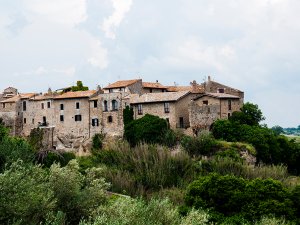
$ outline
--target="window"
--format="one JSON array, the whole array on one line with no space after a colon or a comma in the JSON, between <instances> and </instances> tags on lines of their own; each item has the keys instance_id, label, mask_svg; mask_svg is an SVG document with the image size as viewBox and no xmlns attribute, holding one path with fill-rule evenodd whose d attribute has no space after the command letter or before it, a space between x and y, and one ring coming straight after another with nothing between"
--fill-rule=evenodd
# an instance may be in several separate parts
<instances>
[{"instance_id":1,"label":"window","mask_svg":"<svg viewBox=\"0 0 300 225\"><path fill-rule=\"evenodd\" d=\"M108 123L112 123L113 121L113 120L112 116L108 116Z\"/></svg>"},{"instance_id":2,"label":"window","mask_svg":"<svg viewBox=\"0 0 300 225\"><path fill-rule=\"evenodd\" d=\"M75 121L82 121L82 116L80 115L75 115Z\"/></svg>"},{"instance_id":3,"label":"window","mask_svg":"<svg viewBox=\"0 0 300 225\"><path fill-rule=\"evenodd\" d=\"M49 102L47 102L47 108L50 108L51 107L51 103Z\"/></svg>"},{"instance_id":4,"label":"window","mask_svg":"<svg viewBox=\"0 0 300 225\"><path fill-rule=\"evenodd\" d=\"M138 115L142 115L143 114L142 105L143 104L138 104Z\"/></svg>"},{"instance_id":5,"label":"window","mask_svg":"<svg viewBox=\"0 0 300 225\"><path fill-rule=\"evenodd\" d=\"M23 104L23 111L26 111L26 101L24 101Z\"/></svg>"},{"instance_id":6,"label":"window","mask_svg":"<svg viewBox=\"0 0 300 225\"><path fill-rule=\"evenodd\" d=\"M94 108L97 108L97 100L94 100L93 102Z\"/></svg>"},{"instance_id":7,"label":"window","mask_svg":"<svg viewBox=\"0 0 300 225\"><path fill-rule=\"evenodd\" d=\"M149 91L151 94L153 91L151 87Z\"/></svg>"},{"instance_id":8,"label":"window","mask_svg":"<svg viewBox=\"0 0 300 225\"><path fill-rule=\"evenodd\" d=\"M63 122L64 120L64 115L60 115L60 121Z\"/></svg>"},{"instance_id":9,"label":"window","mask_svg":"<svg viewBox=\"0 0 300 225\"><path fill-rule=\"evenodd\" d=\"M60 110L64 110L64 104L60 104Z\"/></svg>"},{"instance_id":10,"label":"window","mask_svg":"<svg viewBox=\"0 0 300 225\"><path fill-rule=\"evenodd\" d=\"M32 124L34 124L34 119L32 119Z\"/></svg>"},{"instance_id":11,"label":"window","mask_svg":"<svg viewBox=\"0 0 300 225\"><path fill-rule=\"evenodd\" d=\"M169 118L166 118L168 128L170 128L170 125Z\"/></svg>"},{"instance_id":12,"label":"window","mask_svg":"<svg viewBox=\"0 0 300 225\"><path fill-rule=\"evenodd\" d=\"M170 111L169 107L169 103L167 102L165 103L164 104L164 111L165 113L169 113Z\"/></svg>"},{"instance_id":13,"label":"window","mask_svg":"<svg viewBox=\"0 0 300 225\"><path fill-rule=\"evenodd\" d=\"M3 108L5 108L5 103L3 103Z\"/></svg>"},{"instance_id":14,"label":"window","mask_svg":"<svg viewBox=\"0 0 300 225\"><path fill-rule=\"evenodd\" d=\"M26 118L23 119L24 124L26 124Z\"/></svg>"},{"instance_id":15,"label":"window","mask_svg":"<svg viewBox=\"0 0 300 225\"><path fill-rule=\"evenodd\" d=\"M183 117L179 117L179 126L180 128L184 128L184 122Z\"/></svg>"},{"instance_id":16,"label":"window","mask_svg":"<svg viewBox=\"0 0 300 225\"><path fill-rule=\"evenodd\" d=\"M232 104L231 100L228 100L228 110L231 110L232 108Z\"/></svg>"},{"instance_id":17,"label":"window","mask_svg":"<svg viewBox=\"0 0 300 225\"><path fill-rule=\"evenodd\" d=\"M104 107L103 111L108 111L108 104L106 100L104 102Z\"/></svg>"},{"instance_id":18,"label":"window","mask_svg":"<svg viewBox=\"0 0 300 225\"><path fill-rule=\"evenodd\" d=\"M47 117L43 116L43 124L46 124L47 123L46 118Z\"/></svg>"},{"instance_id":19,"label":"window","mask_svg":"<svg viewBox=\"0 0 300 225\"><path fill-rule=\"evenodd\" d=\"M109 93L113 93L113 89L109 89Z\"/></svg>"},{"instance_id":20,"label":"window","mask_svg":"<svg viewBox=\"0 0 300 225\"><path fill-rule=\"evenodd\" d=\"M112 100L112 111L114 111L118 110L118 102L116 100Z\"/></svg>"},{"instance_id":21,"label":"window","mask_svg":"<svg viewBox=\"0 0 300 225\"><path fill-rule=\"evenodd\" d=\"M44 109L44 103L41 103L41 109Z\"/></svg>"},{"instance_id":22,"label":"window","mask_svg":"<svg viewBox=\"0 0 300 225\"><path fill-rule=\"evenodd\" d=\"M92 126L99 126L99 120L97 118L93 118L95 119L92 119Z\"/></svg>"},{"instance_id":23,"label":"window","mask_svg":"<svg viewBox=\"0 0 300 225\"><path fill-rule=\"evenodd\" d=\"M203 105L208 105L208 100L204 100L203 103Z\"/></svg>"},{"instance_id":24,"label":"window","mask_svg":"<svg viewBox=\"0 0 300 225\"><path fill-rule=\"evenodd\" d=\"M232 117L231 116L231 113L228 113L228 118Z\"/></svg>"},{"instance_id":25,"label":"window","mask_svg":"<svg viewBox=\"0 0 300 225\"><path fill-rule=\"evenodd\" d=\"M224 88L219 88L218 91L218 93L224 93Z\"/></svg>"},{"instance_id":26,"label":"window","mask_svg":"<svg viewBox=\"0 0 300 225\"><path fill-rule=\"evenodd\" d=\"M76 109L79 109L80 107L79 102L76 102Z\"/></svg>"}]
</instances>

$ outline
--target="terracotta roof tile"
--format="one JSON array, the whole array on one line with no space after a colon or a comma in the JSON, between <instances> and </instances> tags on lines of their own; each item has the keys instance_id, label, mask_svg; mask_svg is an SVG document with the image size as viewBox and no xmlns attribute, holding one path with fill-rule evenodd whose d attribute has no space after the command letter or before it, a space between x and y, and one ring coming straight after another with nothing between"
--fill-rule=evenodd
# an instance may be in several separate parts
<instances>
[{"instance_id":1,"label":"terracotta roof tile","mask_svg":"<svg viewBox=\"0 0 300 225\"><path fill-rule=\"evenodd\" d=\"M23 94L19 94L15 96L2 101L1 102L1 103L5 103L16 102L22 99L27 99L32 97L36 94L34 93L25 93Z\"/></svg>"},{"instance_id":2,"label":"terracotta roof tile","mask_svg":"<svg viewBox=\"0 0 300 225\"><path fill-rule=\"evenodd\" d=\"M133 104L144 103L163 102L177 101L191 92L187 91L180 91L178 92L171 92L153 93L146 93L140 96L136 94L132 95L131 94L130 103Z\"/></svg>"},{"instance_id":3,"label":"terracotta roof tile","mask_svg":"<svg viewBox=\"0 0 300 225\"><path fill-rule=\"evenodd\" d=\"M204 88L200 85L195 86L197 87L189 86L165 86L167 87L167 91L171 92L186 91L190 91L192 93L202 93L204 92Z\"/></svg>"},{"instance_id":4,"label":"terracotta roof tile","mask_svg":"<svg viewBox=\"0 0 300 225\"><path fill-rule=\"evenodd\" d=\"M87 90L89 91L84 91L68 92L64 93L60 95L55 96L54 99L60 99L77 98L87 98L91 96L96 93L96 90Z\"/></svg>"},{"instance_id":5,"label":"terracotta roof tile","mask_svg":"<svg viewBox=\"0 0 300 225\"><path fill-rule=\"evenodd\" d=\"M154 88L159 89L167 89L167 87L166 87L161 84L157 82L142 82L142 86L145 88L151 88L156 89Z\"/></svg>"},{"instance_id":6,"label":"terracotta roof tile","mask_svg":"<svg viewBox=\"0 0 300 225\"><path fill-rule=\"evenodd\" d=\"M209 93L204 93L204 94L196 98L197 99L198 99L204 96L209 96L215 98L226 98L224 99L229 98L233 99L237 99L241 98L238 96L222 93L211 93L207 92Z\"/></svg>"},{"instance_id":7,"label":"terracotta roof tile","mask_svg":"<svg viewBox=\"0 0 300 225\"><path fill-rule=\"evenodd\" d=\"M118 88L125 87L129 86L139 81L141 81L141 79L135 79L133 80L123 80L115 82L111 84L106 87L102 88L105 89Z\"/></svg>"}]
</instances>

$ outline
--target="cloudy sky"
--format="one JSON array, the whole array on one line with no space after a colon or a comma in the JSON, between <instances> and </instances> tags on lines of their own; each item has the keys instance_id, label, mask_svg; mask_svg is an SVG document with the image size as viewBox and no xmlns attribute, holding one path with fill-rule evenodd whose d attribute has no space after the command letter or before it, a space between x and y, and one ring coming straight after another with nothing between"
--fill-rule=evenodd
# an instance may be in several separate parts
<instances>
[{"instance_id":1,"label":"cloudy sky","mask_svg":"<svg viewBox=\"0 0 300 225\"><path fill-rule=\"evenodd\" d=\"M102 86L120 79L128 79L141 78L146 81L158 80L165 85L187 85L193 80L201 82L209 75L216 81L238 88L245 92L246 100L259 105L267 119L268 126L279 125L285 127L296 126L300 124L300 0L173 0L8 0L1 0L0 15L0 91L9 86L17 87L20 92L45 92L50 86L53 90L74 84L77 80L81 80L92 89L98 84Z\"/></svg>"}]
</instances>

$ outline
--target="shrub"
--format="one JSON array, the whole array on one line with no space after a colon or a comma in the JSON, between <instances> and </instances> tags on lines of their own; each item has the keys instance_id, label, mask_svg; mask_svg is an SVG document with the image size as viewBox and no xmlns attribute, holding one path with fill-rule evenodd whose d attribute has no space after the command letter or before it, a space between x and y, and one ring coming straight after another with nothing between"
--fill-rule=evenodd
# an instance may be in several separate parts
<instances>
[{"instance_id":1,"label":"shrub","mask_svg":"<svg viewBox=\"0 0 300 225\"><path fill-rule=\"evenodd\" d=\"M154 116L149 114L146 114L145 116L139 119L131 121L130 123L125 126L125 130L124 135L125 137L132 146L134 146L141 142L152 143L162 143L164 139L165 133L168 129L167 121L164 119L159 118L158 116Z\"/></svg>"},{"instance_id":2,"label":"shrub","mask_svg":"<svg viewBox=\"0 0 300 225\"><path fill-rule=\"evenodd\" d=\"M197 137L193 137L187 136L183 137L181 141L181 144L185 150L190 156L209 155L213 153L214 148L216 145L217 144L215 140L210 133L206 132L201 132Z\"/></svg>"},{"instance_id":3,"label":"shrub","mask_svg":"<svg viewBox=\"0 0 300 225\"><path fill-rule=\"evenodd\" d=\"M103 148L103 143L104 135L99 133L95 134L92 138L92 146L93 150L99 150Z\"/></svg>"},{"instance_id":4,"label":"shrub","mask_svg":"<svg viewBox=\"0 0 300 225\"><path fill-rule=\"evenodd\" d=\"M11 164L11 166L0 175L0 224L9 224L9 221L23 221L19 224L37 224L45 219L47 215L55 210L55 203L54 194L49 185L47 172L43 170L40 166L27 165L20 160L19 160Z\"/></svg>"}]
</instances>

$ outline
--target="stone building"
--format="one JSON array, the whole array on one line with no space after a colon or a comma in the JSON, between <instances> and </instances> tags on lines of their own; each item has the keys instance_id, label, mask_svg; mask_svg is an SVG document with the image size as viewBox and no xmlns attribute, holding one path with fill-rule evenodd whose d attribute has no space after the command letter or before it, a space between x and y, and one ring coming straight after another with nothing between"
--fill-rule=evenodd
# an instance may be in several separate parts
<instances>
[{"instance_id":1,"label":"stone building","mask_svg":"<svg viewBox=\"0 0 300 225\"><path fill-rule=\"evenodd\" d=\"M48 139L51 140L51 146L60 149L68 150L75 149L88 149L91 142L91 137L97 133L102 133L108 136L122 136L124 131L123 118L123 109L127 106L134 108L134 118L136 119L141 117L148 113L166 119L172 129L180 128L190 134L192 130L196 133L202 129L208 129L215 120L221 118L227 118L235 111L239 110L243 103L244 93L234 88L213 81L208 76L208 80L200 84L195 81L191 82L189 86L165 86L158 82L143 82L142 79L127 80L123 80L112 83L102 89L99 86L96 90L71 92L70 88L64 88L61 92L48 90L46 94L38 94L31 93L25 94L19 94L16 88L8 87L0 96L0 117L4 119L5 124L11 128L12 135L21 136L28 136L33 129L38 127L45 130L50 135Z\"/></svg>"},{"instance_id":2,"label":"stone building","mask_svg":"<svg viewBox=\"0 0 300 225\"><path fill-rule=\"evenodd\" d=\"M213 122L218 119L226 119L230 117L234 111L240 111L241 105L241 99L239 96L222 93L204 93L199 96L195 98L190 102L189 107L189 111L190 125L196 135L200 130L206 129L204 130L209 130Z\"/></svg>"},{"instance_id":3,"label":"stone building","mask_svg":"<svg viewBox=\"0 0 300 225\"><path fill-rule=\"evenodd\" d=\"M188 105L191 99L191 93L188 91L181 91L177 92L173 92L151 93L146 93L142 95L132 95L130 98L130 104L133 108L134 112L134 120L142 117L146 114L150 114L158 116L167 120L170 125L171 129L182 128L186 128L190 126L189 117Z\"/></svg>"},{"instance_id":4,"label":"stone building","mask_svg":"<svg viewBox=\"0 0 300 225\"><path fill-rule=\"evenodd\" d=\"M11 134L15 136L19 136L23 135L23 128L24 122L26 123L27 122L26 118L24 119L23 115L28 109L28 100L36 94L32 93L25 93L23 94L18 94L10 98L0 101L0 116L7 127L11 128L10 129Z\"/></svg>"}]
</instances>

